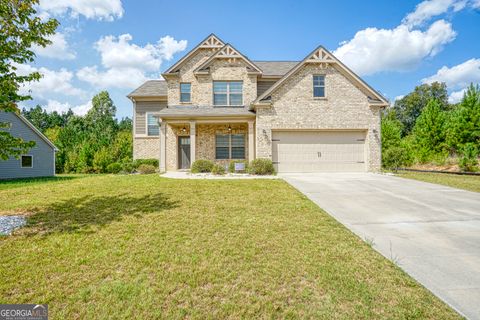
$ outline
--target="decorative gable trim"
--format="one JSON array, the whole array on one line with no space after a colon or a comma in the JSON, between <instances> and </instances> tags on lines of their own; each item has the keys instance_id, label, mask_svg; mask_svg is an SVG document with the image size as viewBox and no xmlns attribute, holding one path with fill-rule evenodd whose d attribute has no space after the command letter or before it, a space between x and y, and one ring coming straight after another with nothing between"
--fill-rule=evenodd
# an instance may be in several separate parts
<instances>
[{"instance_id":1,"label":"decorative gable trim","mask_svg":"<svg viewBox=\"0 0 480 320\"><path fill-rule=\"evenodd\" d=\"M238 59L244 61L248 66L247 68L249 73L256 74L262 74L262 70L251 61L247 57L242 54L230 44L226 44L202 64L199 67L195 69L194 74L208 74L210 71L209 67L215 59L229 59L230 61L234 61Z\"/></svg>"},{"instance_id":2,"label":"decorative gable trim","mask_svg":"<svg viewBox=\"0 0 480 320\"><path fill-rule=\"evenodd\" d=\"M223 47L225 45L223 41L213 33L203 40L195 47L162 74L163 76L167 76L176 73L181 66L192 56L200 49L211 49L216 50Z\"/></svg>"},{"instance_id":3,"label":"decorative gable trim","mask_svg":"<svg viewBox=\"0 0 480 320\"><path fill-rule=\"evenodd\" d=\"M332 54L331 54L326 50L322 47L316 49L308 58L306 62L309 63L331 63L335 62L335 59Z\"/></svg>"},{"instance_id":4,"label":"decorative gable trim","mask_svg":"<svg viewBox=\"0 0 480 320\"><path fill-rule=\"evenodd\" d=\"M224 44L216 35L212 34L206 39L206 40L202 42L199 48L220 48L224 46Z\"/></svg>"},{"instance_id":5,"label":"decorative gable trim","mask_svg":"<svg viewBox=\"0 0 480 320\"><path fill-rule=\"evenodd\" d=\"M309 54L271 87L267 90L252 103L252 107L260 106L264 106L271 103L271 94L303 66L308 63L320 64L321 67L325 69L330 65L335 65L340 72L350 80L357 83L365 91L369 93L367 96L370 103L382 106L388 106L388 101L383 96L371 87L363 80L345 65L326 49L322 46L318 46L314 51Z\"/></svg>"}]
</instances>

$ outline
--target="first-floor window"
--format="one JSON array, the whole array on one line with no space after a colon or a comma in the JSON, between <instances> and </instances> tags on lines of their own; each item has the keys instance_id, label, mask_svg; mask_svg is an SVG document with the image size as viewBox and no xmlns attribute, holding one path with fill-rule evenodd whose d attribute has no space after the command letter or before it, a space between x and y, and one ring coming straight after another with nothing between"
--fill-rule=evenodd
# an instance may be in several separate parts
<instances>
[{"instance_id":1,"label":"first-floor window","mask_svg":"<svg viewBox=\"0 0 480 320\"><path fill-rule=\"evenodd\" d=\"M159 134L159 126L157 120L153 115L154 114L147 113L147 135L150 136L158 136Z\"/></svg>"},{"instance_id":2,"label":"first-floor window","mask_svg":"<svg viewBox=\"0 0 480 320\"><path fill-rule=\"evenodd\" d=\"M216 160L227 159L245 159L245 134L216 134Z\"/></svg>"},{"instance_id":3,"label":"first-floor window","mask_svg":"<svg viewBox=\"0 0 480 320\"><path fill-rule=\"evenodd\" d=\"M24 168L32 168L33 166L33 156L29 155L22 155L21 158L21 167Z\"/></svg>"}]
</instances>

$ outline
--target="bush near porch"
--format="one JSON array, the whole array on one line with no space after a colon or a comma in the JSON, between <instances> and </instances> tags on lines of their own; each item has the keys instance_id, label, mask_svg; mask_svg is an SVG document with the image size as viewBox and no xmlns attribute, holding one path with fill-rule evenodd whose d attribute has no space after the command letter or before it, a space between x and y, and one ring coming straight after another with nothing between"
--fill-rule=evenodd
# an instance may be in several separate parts
<instances>
[{"instance_id":1,"label":"bush near porch","mask_svg":"<svg viewBox=\"0 0 480 320\"><path fill-rule=\"evenodd\" d=\"M261 158L252 160L249 164L247 160L234 160L229 163L228 168L229 172L234 173L235 171L235 163L245 163L245 172L255 175L270 175L275 174L275 172L272 161L269 159ZM220 165L224 169L222 174L225 173L225 168L220 164L216 164L212 161L204 159L199 159L194 162L191 167L191 173L210 173L215 167L216 175L219 171L218 167L219 169Z\"/></svg>"}]
</instances>

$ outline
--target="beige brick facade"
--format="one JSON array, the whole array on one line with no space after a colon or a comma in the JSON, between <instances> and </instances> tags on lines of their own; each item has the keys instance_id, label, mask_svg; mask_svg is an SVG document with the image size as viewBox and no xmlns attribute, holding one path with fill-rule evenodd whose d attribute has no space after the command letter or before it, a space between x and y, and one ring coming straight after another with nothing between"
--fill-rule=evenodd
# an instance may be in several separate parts
<instances>
[{"instance_id":1,"label":"beige brick facade","mask_svg":"<svg viewBox=\"0 0 480 320\"><path fill-rule=\"evenodd\" d=\"M175 106L180 105L180 83L191 83L191 105L202 106L209 106L213 105L213 81L228 81L230 80L243 81L243 101L245 105L248 105L256 99L257 95L257 75L252 75L247 73L246 64L243 60L237 59L233 61L226 59L218 59L213 61L210 67L210 73L207 75L199 75L197 76L192 72L204 62L215 52L208 49L200 49L196 55L186 62L180 71L178 76L168 79L168 106Z\"/></svg>"},{"instance_id":2,"label":"beige brick facade","mask_svg":"<svg viewBox=\"0 0 480 320\"><path fill-rule=\"evenodd\" d=\"M272 95L272 107L257 108L256 127L257 140L256 149L256 157L265 158L272 158L272 148L271 141L273 129L305 129L330 130L353 129L364 130L368 131L366 140L368 170L375 171L379 169L381 164L380 117L380 108L370 106L366 95L355 86L333 66L323 68L318 64L306 64L274 91ZM326 98L318 99L313 98L312 76L316 74L325 74Z\"/></svg>"},{"instance_id":3,"label":"beige brick facade","mask_svg":"<svg viewBox=\"0 0 480 320\"><path fill-rule=\"evenodd\" d=\"M160 152L160 143L158 137L135 137L133 145L133 159L158 159Z\"/></svg>"},{"instance_id":4,"label":"beige brick facade","mask_svg":"<svg viewBox=\"0 0 480 320\"><path fill-rule=\"evenodd\" d=\"M251 119L250 127L246 124L251 115L235 119L216 115L212 118L188 115L179 118L175 113L170 120L167 115L161 124L165 126L165 134L154 138L142 137L147 132L146 119L148 112L160 111L167 105L171 107L180 105L180 83L191 82L191 102L183 105L187 106L213 107L213 81L243 81L243 104L250 107L258 95L266 91L279 79L275 73L267 77L252 72L252 66L237 55L209 60L209 71L201 74L194 74L195 70L209 59L222 46L212 47L208 45L198 49L179 65L172 68L172 73L165 74L166 84L167 103L153 101L138 104L137 117L135 123L134 158L161 158L160 141L165 136L165 147L162 151L163 163L166 170L178 170L178 135L190 136L190 121L197 121L195 139L195 159L204 159L215 160L215 134L221 132L228 133L227 128L230 124L234 133L245 133L246 160L250 149L251 158L272 158L272 130L360 130L366 132L365 152L368 171L378 171L381 166L380 105L386 105L386 101L370 89L321 48L319 53L309 57L301 67L278 86L271 94L271 105L261 104L256 106L256 117ZM325 75L325 98L313 98L313 78L315 74ZM256 121L249 140L256 142L250 147L248 141L248 129L252 127L253 121ZM374 99L377 106L373 106L368 94ZM187 131L181 131L184 126Z\"/></svg>"}]
</instances>

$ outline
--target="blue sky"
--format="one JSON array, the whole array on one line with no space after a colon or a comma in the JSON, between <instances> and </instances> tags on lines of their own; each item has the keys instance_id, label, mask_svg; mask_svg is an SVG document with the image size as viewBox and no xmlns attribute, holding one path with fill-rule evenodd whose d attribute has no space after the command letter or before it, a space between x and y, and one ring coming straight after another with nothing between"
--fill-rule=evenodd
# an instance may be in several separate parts
<instances>
[{"instance_id":1,"label":"blue sky","mask_svg":"<svg viewBox=\"0 0 480 320\"><path fill-rule=\"evenodd\" d=\"M27 103L28 107L39 104L50 110L64 111L71 108L80 115L88 110L91 97L100 90L108 90L117 106L119 118L132 115L132 104L125 96L146 79L157 79L164 70L209 34L213 32L253 60L301 60L318 45L322 44L390 100L408 93L418 84L438 80L447 82L451 101L458 101L469 82L480 83L480 43L477 38L480 27L480 0L375 1L236 1L186 1L47 0L41 1L38 10L43 17L55 17L62 23L53 39L54 43L45 49L36 48L37 58L34 64L19 66L20 73L38 70L45 75L42 80L23 89L30 89L34 100Z\"/></svg>"}]
</instances>

